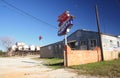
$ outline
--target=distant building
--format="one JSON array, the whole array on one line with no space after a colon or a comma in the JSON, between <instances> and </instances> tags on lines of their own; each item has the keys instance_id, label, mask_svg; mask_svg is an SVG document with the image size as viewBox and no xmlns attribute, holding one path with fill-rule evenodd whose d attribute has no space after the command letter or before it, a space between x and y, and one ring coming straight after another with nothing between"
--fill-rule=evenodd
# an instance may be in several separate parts
<instances>
[{"instance_id":1,"label":"distant building","mask_svg":"<svg viewBox=\"0 0 120 78\"><path fill-rule=\"evenodd\" d=\"M28 45L22 42L16 42L16 44L11 47L12 51L40 51L40 46Z\"/></svg>"},{"instance_id":2,"label":"distant building","mask_svg":"<svg viewBox=\"0 0 120 78\"><path fill-rule=\"evenodd\" d=\"M92 50L96 48L98 46L99 48L100 43L99 45L100 41L99 43L98 33L93 31L86 30L82 30L80 29L76 31L67 37L68 43L68 45L72 48L70 49L77 50ZM59 58L63 58L64 46L64 40L51 44L41 47L40 56L41 57L51 58L54 57ZM103 52L106 51L120 51L120 37L116 36L109 35L107 34L101 34L102 38L102 42Z\"/></svg>"},{"instance_id":3,"label":"distant building","mask_svg":"<svg viewBox=\"0 0 120 78\"><path fill-rule=\"evenodd\" d=\"M11 46L10 50L8 54L10 55L8 56L18 55L22 55L20 56L24 55L24 56L28 54L33 54L31 55L36 54L40 54L40 46L28 45L22 42L16 42L16 44Z\"/></svg>"}]
</instances>

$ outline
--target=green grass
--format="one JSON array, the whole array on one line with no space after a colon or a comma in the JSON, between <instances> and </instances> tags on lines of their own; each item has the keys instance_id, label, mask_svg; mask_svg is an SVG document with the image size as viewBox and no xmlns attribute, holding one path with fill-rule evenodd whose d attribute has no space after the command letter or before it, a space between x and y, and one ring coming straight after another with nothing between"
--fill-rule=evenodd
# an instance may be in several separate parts
<instances>
[{"instance_id":1,"label":"green grass","mask_svg":"<svg viewBox=\"0 0 120 78\"><path fill-rule=\"evenodd\" d=\"M56 58L52 58L50 59L46 59L46 62L45 60L44 65L48 66L55 69L62 68L63 66L63 59Z\"/></svg>"},{"instance_id":2,"label":"green grass","mask_svg":"<svg viewBox=\"0 0 120 78\"><path fill-rule=\"evenodd\" d=\"M87 64L81 65L71 66L66 68L74 69L77 73L78 71L78 74L92 75L96 76L94 75L99 76L97 75L102 76L107 76L111 78L118 77L120 77L120 59L116 59L118 60L106 61L100 62ZM40 59L42 58L37 59L39 58L35 59L36 60L42 60L44 65L48 66L49 67L54 69L63 68L64 67L63 64L63 59L54 58Z\"/></svg>"},{"instance_id":3,"label":"green grass","mask_svg":"<svg viewBox=\"0 0 120 78\"><path fill-rule=\"evenodd\" d=\"M117 60L107 61L95 63L87 64L83 65L79 65L68 67L74 69L79 73L77 74L83 74L96 75L104 76L115 77L120 77L120 59Z\"/></svg>"},{"instance_id":4,"label":"green grass","mask_svg":"<svg viewBox=\"0 0 120 78\"><path fill-rule=\"evenodd\" d=\"M44 65L49 67L55 69L63 68L64 67L63 64L63 59L57 58L32 58L35 60L39 60L43 61L43 63Z\"/></svg>"}]
</instances>

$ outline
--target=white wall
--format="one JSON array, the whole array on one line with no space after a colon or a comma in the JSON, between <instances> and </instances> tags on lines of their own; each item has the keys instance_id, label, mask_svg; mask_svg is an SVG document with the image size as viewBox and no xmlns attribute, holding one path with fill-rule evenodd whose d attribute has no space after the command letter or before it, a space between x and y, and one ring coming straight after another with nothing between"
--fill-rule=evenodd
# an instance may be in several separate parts
<instances>
[{"instance_id":1,"label":"white wall","mask_svg":"<svg viewBox=\"0 0 120 78\"><path fill-rule=\"evenodd\" d=\"M117 42L119 42L120 44L120 39L118 39L118 37L107 35L103 35L102 33L102 41L103 51L120 51L120 46L118 46Z\"/></svg>"}]
</instances>

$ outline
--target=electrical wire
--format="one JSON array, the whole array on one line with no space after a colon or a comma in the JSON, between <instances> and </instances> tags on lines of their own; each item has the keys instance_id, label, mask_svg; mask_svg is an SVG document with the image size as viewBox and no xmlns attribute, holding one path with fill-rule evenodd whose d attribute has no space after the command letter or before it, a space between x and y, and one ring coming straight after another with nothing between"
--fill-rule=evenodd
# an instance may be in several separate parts
<instances>
[{"instance_id":1,"label":"electrical wire","mask_svg":"<svg viewBox=\"0 0 120 78\"><path fill-rule=\"evenodd\" d=\"M12 4L7 2L8 1L2 0L1 0L2 2L9 6L13 8L26 15L30 17L31 17L36 20L49 26L55 29L57 29L57 27L42 20L26 12L18 8Z\"/></svg>"}]
</instances>

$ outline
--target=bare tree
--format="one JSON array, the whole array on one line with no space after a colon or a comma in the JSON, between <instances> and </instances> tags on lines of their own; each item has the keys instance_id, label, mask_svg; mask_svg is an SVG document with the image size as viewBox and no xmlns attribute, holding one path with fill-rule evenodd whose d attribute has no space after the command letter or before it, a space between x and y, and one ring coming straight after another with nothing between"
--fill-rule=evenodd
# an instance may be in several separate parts
<instances>
[{"instance_id":1,"label":"bare tree","mask_svg":"<svg viewBox=\"0 0 120 78\"><path fill-rule=\"evenodd\" d=\"M13 38L9 37L0 37L0 45L5 48L6 51L7 49L7 52L14 43L15 45L15 40Z\"/></svg>"}]
</instances>

